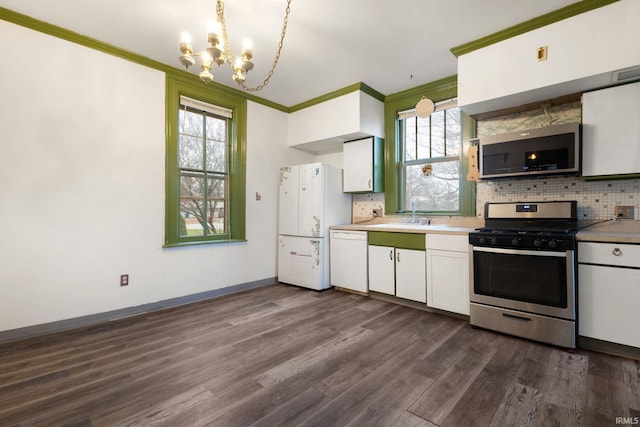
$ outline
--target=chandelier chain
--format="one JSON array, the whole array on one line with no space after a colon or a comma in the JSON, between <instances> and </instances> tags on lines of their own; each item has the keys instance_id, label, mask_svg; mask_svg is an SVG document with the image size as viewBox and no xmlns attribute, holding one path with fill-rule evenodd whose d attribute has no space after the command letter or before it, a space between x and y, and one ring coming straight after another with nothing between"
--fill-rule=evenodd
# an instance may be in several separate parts
<instances>
[{"instance_id":1,"label":"chandelier chain","mask_svg":"<svg viewBox=\"0 0 640 427\"><path fill-rule=\"evenodd\" d=\"M260 91L262 89L267 85L274 72L279 60L283 46L284 40L286 33L290 11L291 0L287 0L287 6L285 12L281 34L276 54L270 70L263 83L255 87L249 87L242 83L241 86L245 91L254 92ZM232 54L229 47L229 40L227 35L226 24L224 18L224 5L221 0L217 0L216 8L216 12L221 25L222 32L224 40L224 49L227 53L226 60L232 67L235 60L235 55Z\"/></svg>"}]
</instances>

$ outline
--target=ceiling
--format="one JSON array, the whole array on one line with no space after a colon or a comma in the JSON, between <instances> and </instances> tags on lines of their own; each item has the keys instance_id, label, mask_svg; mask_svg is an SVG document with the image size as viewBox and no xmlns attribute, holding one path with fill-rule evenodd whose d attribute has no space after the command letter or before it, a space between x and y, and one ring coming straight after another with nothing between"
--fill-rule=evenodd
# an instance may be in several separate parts
<instances>
[{"instance_id":1,"label":"ceiling","mask_svg":"<svg viewBox=\"0 0 640 427\"><path fill-rule=\"evenodd\" d=\"M270 83L256 95L285 106L291 106L361 81L384 94L394 93L456 74L457 61L449 49L576 2L576 0L405 0L394 2L386 0L292 0L288 28L281 57ZM0 0L0 6L108 43L180 69L178 46L182 32L190 32L195 50L201 50L206 45L206 32L209 22L215 20L215 0ZM267 76L276 52L287 0L226 0L225 15L232 51L239 52L244 38L250 38L253 43L255 69L248 74L246 84L255 87ZM229 66L213 70L217 82L234 87Z\"/></svg>"}]
</instances>

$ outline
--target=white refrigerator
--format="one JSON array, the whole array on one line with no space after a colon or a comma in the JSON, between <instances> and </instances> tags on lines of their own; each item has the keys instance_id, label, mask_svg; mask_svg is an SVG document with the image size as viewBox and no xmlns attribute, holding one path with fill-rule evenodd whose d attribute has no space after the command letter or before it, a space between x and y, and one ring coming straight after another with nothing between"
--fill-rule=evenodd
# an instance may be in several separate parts
<instances>
[{"instance_id":1,"label":"white refrigerator","mask_svg":"<svg viewBox=\"0 0 640 427\"><path fill-rule=\"evenodd\" d=\"M291 284L317 290L330 288L329 265L329 226L347 224L351 223L352 196L342 192L342 170L322 163L306 164L280 168L279 201L278 280L283 283Z\"/></svg>"}]
</instances>

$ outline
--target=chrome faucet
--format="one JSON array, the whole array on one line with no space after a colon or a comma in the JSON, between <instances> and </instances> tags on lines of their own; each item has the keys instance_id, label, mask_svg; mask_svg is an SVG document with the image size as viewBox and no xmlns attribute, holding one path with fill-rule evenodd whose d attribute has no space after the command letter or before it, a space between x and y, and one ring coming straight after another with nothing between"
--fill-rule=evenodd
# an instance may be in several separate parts
<instances>
[{"instance_id":1,"label":"chrome faucet","mask_svg":"<svg viewBox=\"0 0 640 427\"><path fill-rule=\"evenodd\" d=\"M412 224L414 224L416 223L415 212L415 200L413 200L412 203Z\"/></svg>"}]
</instances>

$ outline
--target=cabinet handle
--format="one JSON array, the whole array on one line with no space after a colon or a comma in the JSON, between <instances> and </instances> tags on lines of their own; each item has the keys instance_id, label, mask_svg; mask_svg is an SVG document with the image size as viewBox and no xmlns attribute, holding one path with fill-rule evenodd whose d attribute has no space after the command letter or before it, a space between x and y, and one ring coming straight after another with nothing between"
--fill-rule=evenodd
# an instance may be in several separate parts
<instances>
[{"instance_id":1,"label":"cabinet handle","mask_svg":"<svg viewBox=\"0 0 640 427\"><path fill-rule=\"evenodd\" d=\"M400 252L398 251L396 255L397 262L399 263L400 261Z\"/></svg>"},{"instance_id":2,"label":"cabinet handle","mask_svg":"<svg viewBox=\"0 0 640 427\"><path fill-rule=\"evenodd\" d=\"M371 189L371 179L369 179L368 182L368 188Z\"/></svg>"},{"instance_id":3,"label":"cabinet handle","mask_svg":"<svg viewBox=\"0 0 640 427\"><path fill-rule=\"evenodd\" d=\"M393 260L393 250L390 250L390 260L394 261Z\"/></svg>"},{"instance_id":4,"label":"cabinet handle","mask_svg":"<svg viewBox=\"0 0 640 427\"><path fill-rule=\"evenodd\" d=\"M613 249L612 253L614 256L618 256L622 255L622 251L618 248L617 247Z\"/></svg>"}]
</instances>

